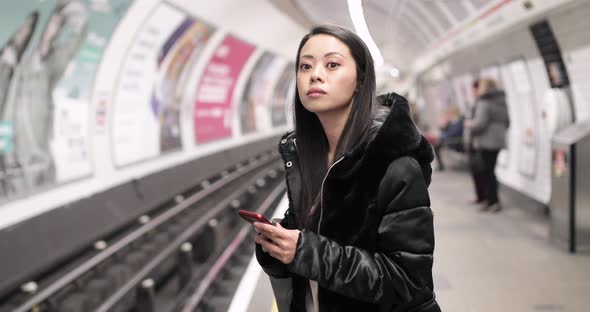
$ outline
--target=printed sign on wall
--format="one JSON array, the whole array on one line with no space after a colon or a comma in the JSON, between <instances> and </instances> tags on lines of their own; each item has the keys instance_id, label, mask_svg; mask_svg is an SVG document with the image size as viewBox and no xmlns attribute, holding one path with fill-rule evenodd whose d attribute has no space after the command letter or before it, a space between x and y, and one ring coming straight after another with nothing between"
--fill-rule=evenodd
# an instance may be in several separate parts
<instances>
[{"instance_id":1,"label":"printed sign on wall","mask_svg":"<svg viewBox=\"0 0 590 312\"><path fill-rule=\"evenodd\" d=\"M529 182L538 179L537 170L539 159L539 141L538 139L539 131L537 119L538 114L537 106L533 92L533 87L528 70L527 65L524 60L516 60L502 66L501 70L502 75L505 79L505 89L506 97L510 119L510 126L507 133L507 151L500 153L498 162L500 162L502 155L507 153L510 162L513 163L511 171L518 172L519 179L522 178Z\"/></svg>"},{"instance_id":2,"label":"printed sign on wall","mask_svg":"<svg viewBox=\"0 0 590 312\"><path fill-rule=\"evenodd\" d=\"M254 51L255 47L228 34L217 48L206 67L197 87L197 93L194 111L194 125L195 143L202 144L222 139L231 137L232 133L232 109L233 93L236 82L246 62Z\"/></svg>"},{"instance_id":3,"label":"printed sign on wall","mask_svg":"<svg viewBox=\"0 0 590 312\"><path fill-rule=\"evenodd\" d=\"M284 68L278 81L275 86L271 101L271 112L272 126L274 127L287 125L288 115L292 113L292 109L294 97L295 81L295 75L294 64L290 63Z\"/></svg>"},{"instance_id":4,"label":"printed sign on wall","mask_svg":"<svg viewBox=\"0 0 590 312\"><path fill-rule=\"evenodd\" d=\"M211 27L188 16L184 13L166 4L161 4L144 23L131 47L123 65L114 100L113 135L112 139L116 166L122 166L158 156L165 152L179 151L182 147L180 120L180 108L189 73L194 59L198 58L213 31Z\"/></svg>"},{"instance_id":5,"label":"printed sign on wall","mask_svg":"<svg viewBox=\"0 0 590 312\"><path fill-rule=\"evenodd\" d=\"M265 52L258 60L250 76L247 84L242 95L242 102L240 106L240 115L241 129L242 133L249 133L255 131L260 131L264 129L268 129L273 126L271 110L273 89L278 81L281 68L285 65L285 61L269 52Z\"/></svg>"},{"instance_id":6,"label":"printed sign on wall","mask_svg":"<svg viewBox=\"0 0 590 312\"><path fill-rule=\"evenodd\" d=\"M38 189L90 175L92 171L92 161L90 157L90 132L89 121L93 120L90 109L95 74L112 33L132 1L128 0L98 1L82 0L37 1L23 0L11 4L9 9L0 11L0 109L1 142L0 147L0 170L3 177L0 187L0 197L15 196L34 193Z\"/></svg>"}]
</instances>

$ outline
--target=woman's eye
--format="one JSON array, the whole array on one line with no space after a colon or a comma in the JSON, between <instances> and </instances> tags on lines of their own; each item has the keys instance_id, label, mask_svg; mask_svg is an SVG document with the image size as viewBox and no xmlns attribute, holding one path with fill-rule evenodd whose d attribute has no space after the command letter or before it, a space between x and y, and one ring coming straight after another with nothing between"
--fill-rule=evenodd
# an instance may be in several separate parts
<instances>
[{"instance_id":1,"label":"woman's eye","mask_svg":"<svg viewBox=\"0 0 590 312\"><path fill-rule=\"evenodd\" d=\"M301 70L307 70L311 68L312 67L308 64L301 64L300 67Z\"/></svg>"},{"instance_id":2,"label":"woman's eye","mask_svg":"<svg viewBox=\"0 0 590 312\"><path fill-rule=\"evenodd\" d=\"M327 67L331 69L333 69L339 66L339 64L337 63L331 62L327 64Z\"/></svg>"}]
</instances>

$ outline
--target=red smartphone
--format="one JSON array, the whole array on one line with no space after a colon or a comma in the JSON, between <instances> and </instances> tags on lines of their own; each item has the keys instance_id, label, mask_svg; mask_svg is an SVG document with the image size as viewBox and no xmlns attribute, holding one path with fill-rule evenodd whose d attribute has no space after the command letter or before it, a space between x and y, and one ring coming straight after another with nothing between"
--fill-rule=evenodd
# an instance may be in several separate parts
<instances>
[{"instance_id":1,"label":"red smartphone","mask_svg":"<svg viewBox=\"0 0 590 312\"><path fill-rule=\"evenodd\" d=\"M243 210L239 210L239 215L245 220L251 223L255 222L259 222L273 225L272 224L271 222L267 220L264 216L260 215L260 214L249 211Z\"/></svg>"}]
</instances>

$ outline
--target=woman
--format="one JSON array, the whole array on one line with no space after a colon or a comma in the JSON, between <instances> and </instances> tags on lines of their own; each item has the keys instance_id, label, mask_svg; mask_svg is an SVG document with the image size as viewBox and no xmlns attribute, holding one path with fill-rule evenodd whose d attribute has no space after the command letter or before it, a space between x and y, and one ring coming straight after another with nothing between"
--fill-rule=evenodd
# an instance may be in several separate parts
<instances>
[{"instance_id":1,"label":"woman","mask_svg":"<svg viewBox=\"0 0 590 312\"><path fill-rule=\"evenodd\" d=\"M407 101L396 94L380 96L381 109L374 111L375 74L371 55L362 40L356 34L337 26L325 25L316 27L301 40L296 58L295 131L284 136L279 146L286 167L289 207L282 221L275 226L255 222L257 259L266 273L277 278L292 277L292 292L290 311L440 311L434 297L431 267L434 245L433 220L427 188L431 173L432 149L411 121Z\"/></svg>"},{"instance_id":2,"label":"woman","mask_svg":"<svg viewBox=\"0 0 590 312\"><path fill-rule=\"evenodd\" d=\"M499 212L502 208L499 202L498 193L498 184L495 172L496 161L500 150L506 146L506 134L509 123L509 118L505 96L504 92L497 89L495 80L489 78L485 78L480 80L478 88L478 95L477 108L473 119L466 122L465 126L469 128L472 137L473 147L479 151L482 159L483 167L482 177L485 182L487 204L482 207L481 211Z\"/></svg>"}]
</instances>

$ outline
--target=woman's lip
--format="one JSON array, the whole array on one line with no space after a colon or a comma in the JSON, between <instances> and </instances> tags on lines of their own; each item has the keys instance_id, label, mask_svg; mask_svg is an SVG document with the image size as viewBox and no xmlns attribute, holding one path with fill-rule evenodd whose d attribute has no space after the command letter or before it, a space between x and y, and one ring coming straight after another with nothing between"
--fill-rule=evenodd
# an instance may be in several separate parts
<instances>
[{"instance_id":1,"label":"woman's lip","mask_svg":"<svg viewBox=\"0 0 590 312\"><path fill-rule=\"evenodd\" d=\"M314 88L309 89L307 93L307 95L310 95L316 93L322 94L326 94L326 91L322 89L317 87L312 87Z\"/></svg>"},{"instance_id":2,"label":"woman's lip","mask_svg":"<svg viewBox=\"0 0 590 312\"><path fill-rule=\"evenodd\" d=\"M325 93L317 92L312 92L306 95L309 97L314 98L315 98L325 95Z\"/></svg>"}]
</instances>

